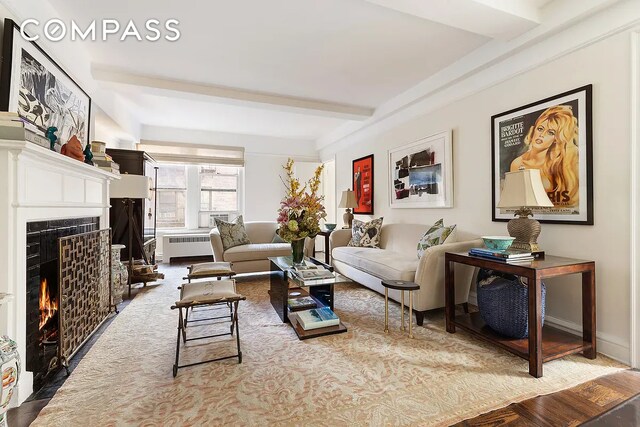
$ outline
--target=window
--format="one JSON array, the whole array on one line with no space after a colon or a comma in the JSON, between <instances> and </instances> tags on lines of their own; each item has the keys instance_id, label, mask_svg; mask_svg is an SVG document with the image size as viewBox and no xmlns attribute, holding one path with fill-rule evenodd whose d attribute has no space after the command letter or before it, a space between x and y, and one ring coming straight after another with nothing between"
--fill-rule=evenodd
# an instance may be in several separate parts
<instances>
[{"instance_id":1,"label":"window","mask_svg":"<svg viewBox=\"0 0 640 427\"><path fill-rule=\"evenodd\" d=\"M239 167L210 166L200 166L200 226L205 227L209 226L207 219L209 213L236 213L239 209L238 187L239 183Z\"/></svg>"},{"instance_id":2,"label":"window","mask_svg":"<svg viewBox=\"0 0 640 427\"><path fill-rule=\"evenodd\" d=\"M187 181L186 165L181 165L163 164L159 166L157 184L157 224L158 228L184 228L186 225L185 221L186 207Z\"/></svg>"}]
</instances>

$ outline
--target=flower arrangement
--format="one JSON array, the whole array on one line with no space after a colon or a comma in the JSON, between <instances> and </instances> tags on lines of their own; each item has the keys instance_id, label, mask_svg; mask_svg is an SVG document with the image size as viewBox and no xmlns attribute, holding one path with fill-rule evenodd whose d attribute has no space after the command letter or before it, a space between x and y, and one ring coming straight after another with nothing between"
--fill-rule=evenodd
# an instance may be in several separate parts
<instances>
[{"instance_id":1,"label":"flower arrangement","mask_svg":"<svg viewBox=\"0 0 640 427\"><path fill-rule=\"evenodd\" d=\"M324 196L318 195L320 183L320 176L323 169L323 165L318 166L313 176L308 182L303 185L294 175L293 169L294 163L293 159L288 159L287 163L283 167L286 173L286 181L283 180L287 190L287 194L281 202L281 206L278 212L279 234L281 238L288 242L292 242L309 236L314 237L320 230L319 224L320 220L326 217L326 212L323 204Z\"/></svg>"}]
</instances>

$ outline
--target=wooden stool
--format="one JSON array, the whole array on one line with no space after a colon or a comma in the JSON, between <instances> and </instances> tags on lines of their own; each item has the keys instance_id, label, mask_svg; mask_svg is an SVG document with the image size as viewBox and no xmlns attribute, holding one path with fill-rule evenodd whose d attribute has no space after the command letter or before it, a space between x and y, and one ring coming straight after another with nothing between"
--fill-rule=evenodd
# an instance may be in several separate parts
<instances>
[{"instance_id":1,"label":"wooden stool","mask_svg":"<svg viewBox=\"0 0 640 427\"><path fill-rule=\"evenodd\" d=\"M242 353L240 347L240 342L238 322L238 302L247 299L236 292L235 280L229 279L183 284L180 288L181 292L180 299L170 309L179 309L179 316L175 363L173 367L173 376L176 377L178 369L231 358L238 357L238 363L242 363ZM196 307L217 305L222 303L227 304L230 309L230 315L218 318L229 318L231 322L229 333L223 333L187 339L186 332L186 320L183 320L183 314L182 310ZM180 340L181 336L184 344L189 341L211 338L229 335L234 335L235 330L237 349L237 354L179 366L179 359Z\"/></svg>"},{"instance_id":2,"label":"wooden stool","mask_svg":"<svg viewBox=\"0 0 640 427\"><path fill-rule=\"evenodd\" d=\"M188 275L182 279L188 280L189 284L193 280L207 278L216 278L219 280L223 277L228 277L230 278L236 274L232 269L232 264L228 262L208 262L206 263L201 263L190 265L188 268Z\"/></svg>"},{"instance_id":3,"label":"wooden stool","mask_svg":"<svg viewBox=\"0 0 640 427\"><path fill-rule=\"evenodd\" d=\"M409 291L409 338L414 338L412 331L412 301L413 299L412 294L414 290L421 289L419 285L411 281L395 280L383 280L382 284L385 288L385 333L389 333L388 326L388 288L402 291L401 292L401 330L405 332L404 313L404 292Z\"/></svg>"}]
</instances>

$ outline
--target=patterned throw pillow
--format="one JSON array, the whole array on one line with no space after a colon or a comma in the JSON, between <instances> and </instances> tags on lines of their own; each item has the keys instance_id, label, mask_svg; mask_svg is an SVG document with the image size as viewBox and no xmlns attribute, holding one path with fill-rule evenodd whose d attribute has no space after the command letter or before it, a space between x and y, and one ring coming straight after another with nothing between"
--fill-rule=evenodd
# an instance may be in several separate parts
<instances>
[{"instance_id":1,"label":"patterned throw pillow","mask_svg":"<svg viewBox=\"0 0 640 427\"><path fill-rule=\"evenodd\" d=\"M454 230L456 226L455 224L451 226L445 227L444 224L443 219L440 219L425 233L419 241L417 247L417 255L419 260L427 249L433 246L443 244L447 238Z\"/></svg>"},{"instance_id":2,"label":"patterned throw pillow","mask_svg":"<svg viewBox=\"0 0 640 427\"><path fill-rule=\"evenodd\" d=\"M355 218L352 223L352 237L347 246L360 247L368 247L379 248L381 227L384 219L382 217L366 223Z\"/></svg>"},{"instance_id":3,"label":"patterned throw pillow","mask_svg":"<svg viewBox=\"0 0 640 427\"><path fill-rule=\"evenodd\" d=\"M232 222L228 222L215 218L215 222L220 234L224 251L230 248L237 246L251 243L247 235L244 225L242 215L240 215Z\"/></svg>"}]
</instances>

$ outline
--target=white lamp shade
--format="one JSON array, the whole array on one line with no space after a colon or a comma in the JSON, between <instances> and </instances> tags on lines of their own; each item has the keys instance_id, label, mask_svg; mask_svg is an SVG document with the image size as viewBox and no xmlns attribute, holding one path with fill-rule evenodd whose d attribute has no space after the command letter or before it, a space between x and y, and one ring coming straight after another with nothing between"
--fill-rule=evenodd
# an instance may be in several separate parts
<instances>
[{"instance_id":1,"label":"white lamp shade","mask_svg":"<svg viewBox=\"0 0 640 427\"><path fill-rule=\"evenodd\" d=\"M110 186L110 198L124 198L139 199L144 198L151 199L152 181L150 177L138 175L122 174L120 179L112 182Z\"/></svg>"},{"instance_id":2,"label":"white lamp shade","mask_svg":"<svg viewBox=\"0 0 640 427\"><path fill-rule=\"evenodd\" d=\"M341 200L338 206L340 208L354 208L358 206L356 200L354 191L348 190L344 190L342 194Z\"/></svg>"},{"instance_id":3,"label":"white lamp shade","mask_svg":"<svg viewBox=\"0 0 640 427\"><path fill-rule=\"evenodd\" d=\"M544 207L554 207L553 203L549 199L543 186L539 169L522 169L514 172L509 172L505 174L505 182L500 196L500 200L496 207L501 208L520 208L525 207L529 208Z\"/></svg>"}]
</instances>

